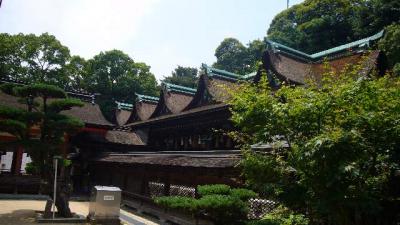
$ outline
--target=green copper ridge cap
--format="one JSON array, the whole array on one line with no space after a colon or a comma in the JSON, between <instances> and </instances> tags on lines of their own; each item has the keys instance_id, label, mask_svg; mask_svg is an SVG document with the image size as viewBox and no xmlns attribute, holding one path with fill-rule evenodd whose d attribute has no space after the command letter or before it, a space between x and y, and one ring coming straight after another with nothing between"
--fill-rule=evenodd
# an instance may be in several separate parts
<instances>
[{"instance_id":1,"label":"green copper ridge cap","mask_svg":"<svg viewBox=\"0 0 400 225\"><path fill-rule=\"evenodd\" d=\"M207 66L206 64L202 64L202 68L204 69L206 73L209 77L213 77L214 76L236 81L239 80L250 80L256 76L258 72L254 72L244 75L237 74L229 72L224 70L218 69L211 67Z\"/></svg>"},{"instance_id":2,"label":"green copper ridge cap","mask_svg":"<svg viewBox=\"0 0 400 225\"><path fill-rule=\"evenodd\" d=\"M238 74L232 73L224 70L218 69L211 67L207 66L206 64L202 64L202 68L205 70L206 74L210 77L216 76L217 77L225 78L231 80L236 80L241 79L242 76Z\"/></svg>"},{"instance_id":3,"label":"green copper ridge cap","mask_svg":"<svg viewBox=\"0 0 400 225\"><path fill-rule=\"evenodd\" d=\"M370 42L377 40L383 37L384 34L384 30L381 30L380 32L372 36L356 41L346 44L338 46L334 48L329 49L324 51L319 52L311 55L311 57L315 58L319 58L338 52L356 47L362 48L364 47L368 47L370 46Z\"/></svg>"},{"instance_id":4,"label":"green copper ridge cap","mask_svg":"<svg viewBox=\"0 0 400 225\"><path fill-rule=\"evenodd\" d=\"M273 51L281 52L281 51L297 56L299 56L305 59L309 60L313 60L312 56L303 52L297 50L284 45L267 39L266 41L267 43Z\"/></svg>"},{"instance_id":5,"label":"green copper ridge cap","mask_svg":"<svg viewBox=\"0 0 400 225\"><path fill-rule=\"evenodd\" d=\"M197 90L192 88L187 87L173 84L164 82L162 82L162 86L168 91L171 91L181 93L192 95L194 95L195 94Z\"/></svg>"},{"instance_id":6,"label":"green copper ridge cap","mask_svg":"<svg viewBox=\"0 0 400 225\"><path fill-rule=\"evenodd\" d=\"M126 103L115 101L116 105L117 103L117 108L120 110L132 110L133 108L133 104Z\"/></svg>"},{"instance_id":7,"label":"green copper ridge cap","mask_svg":"<svg viewBox=\"0 0 400 225\"><path fill-rule=\"evenodd\" d=\"M159 98L157 97L145 95L140 95L142 94L135 93L136 97L136 101L139 102L146 102L153 103L157 104L159 100Z\"/></svg>"},{"instance_id":8,"label":"green copper ridge cap","mask_svg":"<svg viewBox=\"0 0 400 225\"><path fill-rule=\"evenodd\" d=\"M345 51L349 49L356 48L366 48L370 46L370 42L376 41L377 40L383 37L384 33L384 30L381 30L380 32L376 34L369 37L342 45L326 50L309 55L309 54L300 51L281 44L267 39L266 41L272 50L280 52L281 51L285 53L299 57L306 60L312 61L316 61L333 54Z\"/></svg>"},{"instance_id":9,"label":"green copper ridge cap","mask_svg":"<svg viewBox=\"0 0 400 225\"><path fill-rule=\"evenodd\" d=\"M253 79L257 74L257 72L254 72L247 74L242 77L242 79L247 81Z\"/></svg>"}]
</instances>

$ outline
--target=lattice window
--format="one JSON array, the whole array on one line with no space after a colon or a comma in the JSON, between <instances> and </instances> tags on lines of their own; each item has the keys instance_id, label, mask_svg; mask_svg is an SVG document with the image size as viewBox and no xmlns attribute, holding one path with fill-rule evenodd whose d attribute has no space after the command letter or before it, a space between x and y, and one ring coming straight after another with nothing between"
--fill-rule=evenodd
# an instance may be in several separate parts
<instances>
[{"instance_id":1,"label":"lattice window","mask_svg":"<svg viewBox=\"0 0 400 225\"><path fill-rule=\"evenodd\" d=\"M170 193L168 193L172 196L182 196L191 197L195 197L195 188L181 185L170 185Z\"/></svg>"},{"instance_id":2,"label":"lattice window","mask_svg":"<svg viewBox=\"0 0 400 225\"><path fill-rule=\"evenodd\" d=\"M250 199L249 202L249 209L248 218L251 219L260 219L275 208L276 204L275 202L269 200L263 199Z\"/></svg>"},{"instance_id":3,"label":"lattice window","mask_svg":"<svg viewBox=\"0 0 400 225\"><path fill-rule=\"evenodd\" d=\"M149 193L152 198L155 197L163 196L164 194L164 189L165 185L164 183L154 182L150 182L148 183L149 189Z\"/></svg>"}]
</instances>

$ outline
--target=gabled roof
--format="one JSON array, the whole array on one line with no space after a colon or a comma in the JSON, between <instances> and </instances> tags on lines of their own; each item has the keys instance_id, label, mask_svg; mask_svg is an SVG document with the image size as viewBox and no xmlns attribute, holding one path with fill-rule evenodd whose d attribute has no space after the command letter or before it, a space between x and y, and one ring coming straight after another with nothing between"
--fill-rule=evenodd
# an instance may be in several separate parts
<instances>
[{"instance_id":1,"label":"gabled roof","mask_svg":"<svg viewBox=\"0 0 400 225\"><path fill-rule=\"evenodd\" d=\"M118 102L116 101L117 106L117 110L115 110L115 119L118 125L122 126L128 123L132 123L136 121L144 121L148 119L154 111L158 102L159 98L151 96L143 95L135 93L136 99L134 104Z\"/></svg>"},{"instance_id":2,"label":"gabled roof","mask_svg":"<svg viewBox=\"0 0 400 225\"><path fill-rule=\"evenodd\" d=\"M157 104L156 108L150 118L158 117L163 115L174 114L181 112L190 102L193 98L196 92L196 89L186 87L168 83L162 82L162 88L160 92L160 99Z\"/></svg>"},{"instance_id":3,"label":"gabled roof","mask_svg":"<svg viewBox=\"0 0 400 225\"><path fill-rule=\"evenodd\" d=\"M105 119L98 105L90 102L83 101L84 105L81 107L74 107L69 110L63 111L60 113L62 114L75 117L81 120L87 125L98 126L105 126L110 127L115 126ZM0 91L0 105L22 109L27 110L27 105L19 103L18 98L14 96L8 95Z\"/></svg>"},{"instance_id":4,"label":"gabled roof","mask_svg":"<svg viewBox=\"0 0 400 225\"><path fill-rule=\"evenodd\" d=\"M356 65L361 63L363 74L367 74L378 67L378 64L381 64L381 60L382 56L379 51L367 51L370 44L383 36L383 30L373 36L323 51L310 55L305 53L288 47L278 43L267 40L268 48L265 52L263 58L263 64L264 68L267 72L271 85L275 88L279 87L279 85L276 81L276 79L284 82L288 82L292 84L304 84L306 79L312 78L318 80L327 71L324 69L327 63L333 72L339 72L344 69L348 65Z\"/></svg>"},{"instance_id":5,"label":"gabled roof","mask_svg":"<svg viewBox=\"0 0 400 225\"><path fill-rule=\"evenodd\" d=\"M238 82L243 81L247 81L254 80L258 72L249 73L251 74L241 75L237 74L207 66L206 64L202 64L202 66L204 73L200 75L195 96L185 109L188 110L205 105L214 104L224 103L228 100L229 96L226 89L229 88L234 88Z\"/></svg>"},{"instance_id":6,"label":"gabled roof","mask_svg":"<svg viewBox=\"0 0 400 225\"><path fill-rule=\"evenodd\" d=\"M88 126L113 127L115 125L106 120L101 111L99 106L95 102L95 94L88 93L79 91L67 90L66 93L69 98L76 98L81 100L85 104L81 107L74 107L69 110L63 111L60 113L62 114L75 117L81 120ZM14 96L8 95L0 91L0 104L3 105L22 109L27 110L27 105L19 103L18 98ZM18 85L26 85L29 83L26 83L14 80L4 79L0 79L0 83L12 83ZM49 100L51 103L52 99Z\"/></svg>"},{"instance_id":7,"label":"gabled roof","mask_svg":"<svg viewBox=\"0 0 400 225\"><path fill-rule=\"evenodd\" d=\"M278 43L268 39L267 38L266 42L270 50L274 51L276 53L281 53L286 54L290 56L295 57L301 60L313 62L318 61L326 57L330 57L336 54L351 50L355 50L359 49L363 50L370 47L371 43L383 37L384 29L378 33L369 37L342 45L326 50L312 54L311 55L303 52Z\"/></svg>"},{"instance_id":8,"label":"gabled roof","mask_svg":"<svg viewBox=\"0 0 400 225\"><path fill-rule=\"evenodd\" d=\"M84 106L82 107L74 107L69 110L65 111L62 111L62 115L63 114L75 117L80 119L87 125L99 126L114 127L115 125L106 120L101 111L99 105L92 103L84 102Z\"/></svg>"}]
</instances>

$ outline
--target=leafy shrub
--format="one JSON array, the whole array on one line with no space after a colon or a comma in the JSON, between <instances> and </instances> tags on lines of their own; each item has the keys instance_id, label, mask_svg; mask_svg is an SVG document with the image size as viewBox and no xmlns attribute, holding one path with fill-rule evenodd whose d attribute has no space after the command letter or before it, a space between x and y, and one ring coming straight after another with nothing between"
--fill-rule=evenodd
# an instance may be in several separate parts
<instances>
[{"instance_id":1,"label":"leafy shrub","mask_svg":"<svg viewBox=\"0 0 400 225\"><path fill-rule=\"evenodd\" d=\"M197 187L198 191L198 192L201 196L212 195L226 195L230 194L230 188L228 185L220 184L216 184L212 185L202 185Z\"/></svg>"},{"instance_id":2,"label":"leafy shrub","mask_svg":"<svg viewBox=\"0 0 400 225\"><path fill-rule=\"evenodd\" d=\"M262 219L258 221L253 221L246 224L248 225L308 225L309 221L304 215L300 214L295 214L294 212L283 207L278 207L270 213L268 214Z\"/></svg>"},{"instance_id":3,"label":"leafy shrub","mask_svg":"<svg viewBox=\"0 0 400 225\"><path fill-rule=\"evenodd\" d=\"M227 195L208 195L203 197L198 200L198 207L206 212L207 215L212 218L212 219L216 225L235 224L243 224L246 219L247 213L248 211L245 203L239 199L235 197Z\"/></svg>"},{"instance_id":4,"label":"leafy shrub","mask_svg":"<svg viewBox=\"0 0 400 225\"><path fill-rule=\"evenodd\" d=\"M170 197L159 197L155 198L155 202L160 205L164 206L164 207L173 209L185 211L191 213L192 213L196 212L197 208L197 200L193 198L187 197L176 196L172 196Z\"/></svg>"},{"instance_id":5,"label":"leafy shrub","mask_svg":"<svg viewBox=\"0 0 400 225\"><path fill-rule=\"evenodd\" d=\"M398 62L393 68L393 74L396 76L400 77L400 62Z\"/></svg>"},{"instance_id":6,"label":"leafy shrub","mask_svg":"<svg viewBox=\"0 0 400 225\"><path fill-rule=\"evenodd\" d=\"M234 189L231 189L230 194L231 196L236 197L243 201L247 201L252 198L256 198L258 195L254 191L242 188L238 188Z\"/></svg>"},{"instance_id":7,"label":"leafy shrub","mask_svg":"<svg viewBox=\"0 0 400 225\"><path fill-rule=\"evenodd\" d=\"M28 163L27 162L25 169L26 173L34 175L39 173L39 169L37 165L36 165L32 162Z\"/></svg>"},{"instance_id":8,"label":"leafy shrub","mask_svg":"<svg viewBox=\"0 0 400 225\"><path fill-rule=\"evenodd\" d=\"M202 214L208 216L217 225L223 225L228 224L232 225L239 224L244 224L247 218L248 210L247 203L248 199L257 197L257 194L253 191L241 188L231 189L228 185L220 184L214 185L203 185L197 187L199 195L203 197L199 199L175 196L167 197L159 197L155 199L156 203L168 208L180 210L192 213L193 214L198 215Z\"/></svg>"}]
</instances>

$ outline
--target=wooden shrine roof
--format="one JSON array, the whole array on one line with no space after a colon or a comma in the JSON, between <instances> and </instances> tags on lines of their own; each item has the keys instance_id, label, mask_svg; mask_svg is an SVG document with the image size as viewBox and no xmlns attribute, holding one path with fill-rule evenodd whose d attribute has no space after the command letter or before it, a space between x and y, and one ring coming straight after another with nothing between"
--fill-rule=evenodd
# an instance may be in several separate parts
<instances>
[{"instance_id":1,"label":"wooden shrine roof","mask_svg":"<svg viewBox=\"0 0 400 225\"><path fill-rule=\"evenodd\" d=\"M69 110L63 111L60 113L62 114L75 117L81 119L86 125L103 126L112 127L114 125L105 119L100 109L99 105L89 102L82 101L84 105L81 107L74 107ZM27 110L27 106L18 102L18 97L8 95L0 91L0 105L2 105ZM48 100L51 101L51 99Z\"/></svg>"},{"instance_id":2,"label":"wooden shrine roof","mask_svg":"<svg viewBox=\"0 0 400 225\"><path fill-rule=\"evenodd\" d=\"M157 152L147 153L136 153L124 154L112 153L104 154L92 160L92 161L100 163L113 163L135 165L152 165L163 166L184 167L207 168L232 168L238 165L241 158L240 154L236 151L233 155L232 153L226 154L218 154L196 153L161 153Z\"/></svg>"},{"instance_id":3,"label":"wooden shrine roof","mask_svg":"<svg viewBox=\"0 0 400 225\"><path fill-rule=\"evenodd\" d=\"M369 74L372 70L377 69L381 55L380 51L369 51L369 47L383 36L383 30L375 35L353 42L310 55L267 39L267 49L264 53L263 58L263 64L266 71L276 76L281 81L288 82L294 84L304 84L306 79L314 79L318 81L325 72L330 72L325 69L327 65L334 73L342 71L346 66L360 64L361 66L363 75Z\"/></svg>"},{"instance_id":4,"label":"wooden shrine roof","mask_svg":"<svg viewBox=\"0 0 400 225\"><path fill-rule=\"evenodd\" d=\"M207 113L211 113L219 111L224 110L228 111L228 105L224 103L218 103L220 104L203 105L205 106L198 107L175 114L170 114L157 117L144 121L140 121L125 125L125 127L135 128L136 127L145 126L151 124L157 123L163 121L179 119L181 118L195 116L203 115Z\"/></svg>"},{"instance_id":5,"label":"wooden shrine roof","mask_svg":"<svg viewBox=\"0 0 400 225\"><path fill-rule=\"evenodd\" d=\"M140 137L139 135L138 135L134 132L129 132L114 130L109 130L111 131L107 131L105 138L108 142L119 144L130 145L144 145L144 143Z\"/></svg>"}]
</instances>

